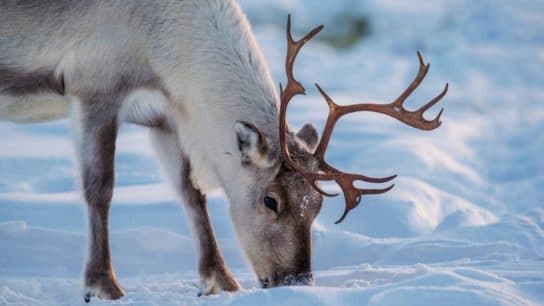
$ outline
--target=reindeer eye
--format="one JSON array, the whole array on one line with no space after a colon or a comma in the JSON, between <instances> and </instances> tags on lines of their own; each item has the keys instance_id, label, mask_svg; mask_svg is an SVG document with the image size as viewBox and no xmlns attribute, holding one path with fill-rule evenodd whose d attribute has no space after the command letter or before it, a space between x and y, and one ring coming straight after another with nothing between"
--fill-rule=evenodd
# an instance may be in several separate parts
<instances>
[{"instance_id":1,"label":"reindeer eye","mask_svg":"<svg viewBox=\"0 0 544 306\"><path fill-rule=\"evenodd\" d=\"M263 201L264 201L265 206L269 209L277 213L277 202L274 198L269 196L265 196Z\"/></svg>"}]
</instances>

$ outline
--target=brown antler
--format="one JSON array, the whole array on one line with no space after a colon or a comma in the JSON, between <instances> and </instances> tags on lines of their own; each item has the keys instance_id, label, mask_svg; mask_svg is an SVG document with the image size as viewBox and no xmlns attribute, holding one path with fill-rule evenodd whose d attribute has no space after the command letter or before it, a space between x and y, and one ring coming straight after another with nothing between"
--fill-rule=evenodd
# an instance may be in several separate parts
<instances>
[{"instance_id":1,"label":"brown antler","mask_svg":"<svg viewBox=\"0 0 544 306\"><path fill-rule=\"evenodd\" d=\"M320 163L320 170L324 173L308 173L291 159L288 150L285 139L287 131L286 126L286 109L291 98L297 94L304 94L306 89L293 77L293 63L301 47L321 30L322 26L316 28L299 41L293 41L290 31L290 15L287 24L287 38L288 42L286 64L286 70L288 81L286 89L281 91L280 120L280 144L287 166L298 172L317 190L324 195L333 196L338 194L329 194L321 190L317 185L317 181L329 181L334 180L341 188L345 198L346 205L343 215L334 223L339 223L346 217L350 210L358 205L363 195L368 194L382 194L392 189L394 185L381 189L368 189L355 187L354 182L361 181L375 183L383 183L394 179L396 175L383 178L374 178L356 174L342 172L329 165L325 160L324 156L336 122L344 115L355 112L368 111L385 114L413 127L423 130L432 130L440 126L440 118L443 108L433 120L426 120L423 116L424 112L441 100L448 91L448 83L441 93L429 102L415 111L409 111L404 108L404 102L421 83L430 68L430 64L425 65L421 55L418 51L419 69L415 78L412 82L396 100L388 104L369 104L365 103L341 106L335 103L317 83L316 86L326 101L329 107L329 113L320 142L314 154Z\"/></svg>"},{"instance_id":2,"label":"brown antler","mask_svg":"<svg viewBox=\"0 0 544 306\"><path fill-rule=\"evenodd\" d=\"M291 159L286 142L287 126L286 113L287 107L291 99L298 94L305 95L305 88L294 78L293 69L294 62L298 53L304 44L312 38L323 29L323 24L315 28L298 41L294 41L291 32L291 16L288 15L286 34L287 38L287 52L285 66L287 77L287 84L284 90L280 84L281 99L279 117L279 141L285 161L288 166L302 175L320 192L327 195L331 195L322 191L311 178L306 175L310 175Z\"/></svg>"}]
</instances>

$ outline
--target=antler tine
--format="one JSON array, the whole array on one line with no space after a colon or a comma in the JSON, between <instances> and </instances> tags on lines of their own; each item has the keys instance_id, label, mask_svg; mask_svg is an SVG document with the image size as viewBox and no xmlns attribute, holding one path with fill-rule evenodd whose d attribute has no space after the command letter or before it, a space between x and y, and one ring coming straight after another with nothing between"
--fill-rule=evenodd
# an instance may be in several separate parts
<instances>
[{"instance_id":1,"label":"antler tine","mask_svg":"<svg viewBox=\"0 0 544 306\"><path fill-rule=\"evenodd\" d=\"M418 109L417 112L418 113L422 116L426 111L440 101L446 94L448 90L449 85L447 82L444 88L441 93L434 98L429 102ZM437 116L431 121L438 121L444 109L442 108Z\"/></svg>"},{"instance_id":2,"label":"antler tine","mask_svg":"<svg viewBox=\"0 0 544 306\"><path fill-rule=\"evenodd\" d=\"M305 44L322 30L324 26L322 25L315 28L300 39L296 41L293 39L291 31L291 15L289 14L288 16L286 32L287 38L287 54L286 59L285 66L288 82L284 91L285 95L284 97L282 93L282 104L285 100L286 105L292 97L297 94L305 94L305 89L294 77L293 69L294 63L299 52L302 47Z\"/></svg>"},{"instance_id":3,"label":"antler tine","mask_svg":"<svg viewBox=\"0 0 544 306\"><path fill-rule=\"evenodd\" d=\"M354 180L349 179L342 180L338 183L344 191L344 196L346 205L344 211L342 215L335 223L336 224L341 223L350 211L358 206L361 200L363 195L373 195L382 194L387 192L394 188L395 184L393 184L385 188L381 189L366 189L353 187ZM344 185L349 184L349 187Z\"/></svg>"},{"instance_id":4,"label":"antler tine","mask_svg":"<svg viewBox=\"0 0 544 306\"><path fill-rule=\"evenodd\" d=\"M327 103L329 107L329 112L322 134L320 141L313 155L323 163L324 161L324 156L329 143L330 138L333 132L336 122L339 117L337 116L339 107L333 99L316 83L314 84Z\"/></svg>"},{"instance_id":5,"label":"antler tine","mask_svg":"<svg viewBox=\"0 0 544 306\"><path fill-rule=\"evenodd\" d=\"M373 183L385 183L390 181L397 177L397 175L387 176L389 177L378 178L370 177L359 174L354 174L350 173L348 174L352 176L357 180ZM320 170L324 171L326 173L340 173L343 172L331 166L324 160L320 160Z\"/></svg>"},{"instance_id":6,"label":"antler tine","mask_svg":"<svg viewBox=\"0 0 544 306\"><path fill-rule=\"evenodd\" d=\"M417 75L411 83L399 97L392 103L394 107L398 108L402 108L402 107L408 96L410 96L413 91L418 87L425 77L427 73L430 68L430 63L425 64L421 54L418 50L417 52L419 63L419 67Z\"/></svg>"}]
</instances>

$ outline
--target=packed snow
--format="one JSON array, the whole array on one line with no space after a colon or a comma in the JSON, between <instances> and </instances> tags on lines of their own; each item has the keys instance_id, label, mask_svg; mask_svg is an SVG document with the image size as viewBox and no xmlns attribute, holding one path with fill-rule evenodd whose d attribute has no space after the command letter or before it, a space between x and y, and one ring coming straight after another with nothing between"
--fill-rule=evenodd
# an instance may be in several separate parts
<instances>
[{"instance_id":1,"label":"packed snow","mask_svg":"<svg viewBox=\"0 0 544 306\"><path fill-rule=\"evenodd\" d=\"M445 106L442 127L432 132L421 132L376 114L352 115L342 120L335 132L327 159L339 167L373 176L399 175L394 189L385 195L369 197L339 225L333 225L345 206L341 197L327 199L313 229L313 260L317 286L260 289L238 247L228 215L226 198L220 191L209 196L210 213L225 259L245 290L197 298L196 252L187 223L171 189L161 177L144 128L124 126L118 141L116 188L110 217L112 254L117 274L128 295L116 302L92 300L92 304L151 305L544 305L544 164L541 153L544 144L544 1L468 0L413 1L343 0L312 1L241 0L276 81L283 80L284 26L287 13L292 13L297 36L319 24L326 24L320 39L307 44L296 65L297 74L309 93L291 104L288 120L300 128L307 120L322 128L326 114L326 105L311 84L318 81L339 103L386 102L396 98L417 72L417 49L432 65L426 80L407 104L413 109L437 95L447 81L451 88L442 102L427 113L429 119ZM44 124L22 125L0 122L0 305L77 305L83 303L81 274L86 248L86 213L78 191L68 122L61 121Z\"/></svg>"}]
</instances>

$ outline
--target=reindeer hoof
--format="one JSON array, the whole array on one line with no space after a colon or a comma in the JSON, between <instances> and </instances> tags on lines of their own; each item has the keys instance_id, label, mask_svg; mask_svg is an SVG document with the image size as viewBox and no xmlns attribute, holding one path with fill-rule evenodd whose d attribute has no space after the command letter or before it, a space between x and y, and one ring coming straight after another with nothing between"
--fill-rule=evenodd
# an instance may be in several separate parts
<instances>
[{"instance_id":1,"label":"reindeer hoof","mask_svg":"<svg viewBox=\"0 0 544 306\"><path fill-rule=\"evenodd\" d=\"M199 297L205 295L209 295L218 293L222 291L234 292L240 289L240 285L234 278L229 271L215 271L210 277L202 277L197 295Z\"/></svg>"},{"instance_id":2,"label":"reindeer hoof","mask_svg":"<svg viewBox=\"0 0 544 306\"><path fill-rule=\"evenodd\" d=\"M121 298L125 294L113 273L105 273L103 274L86 276L86 282L84 296L84 301L87 303L91 301L91 297L96 297L100 299L109 300L116 300Z\"/></svg>"}]
</instances>

